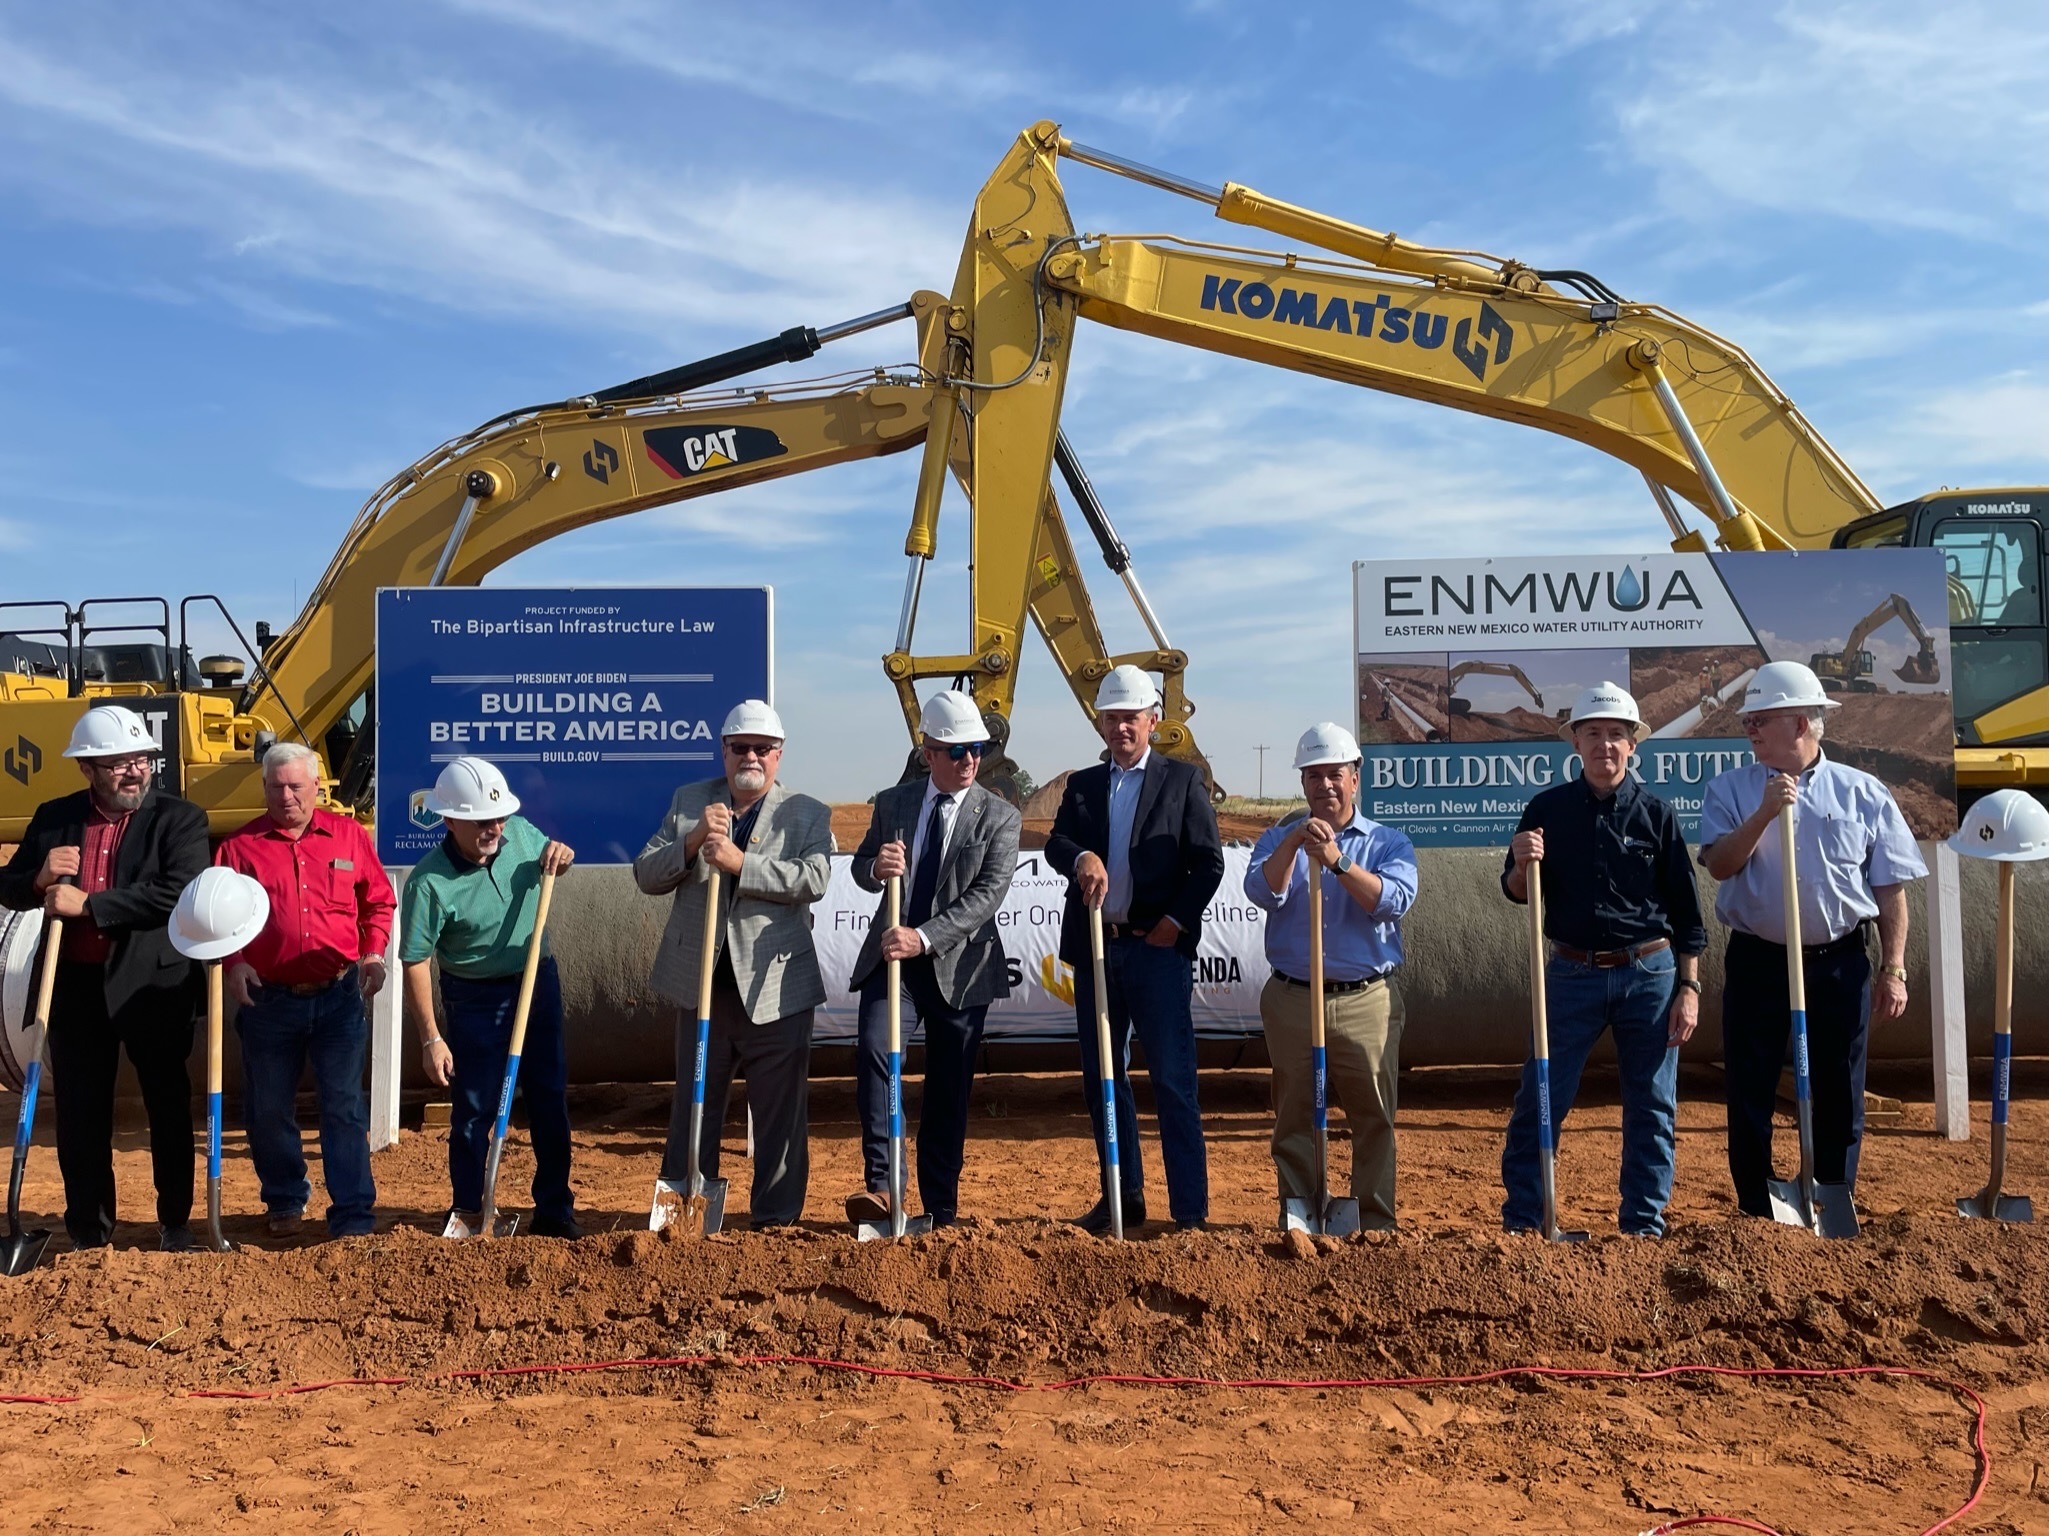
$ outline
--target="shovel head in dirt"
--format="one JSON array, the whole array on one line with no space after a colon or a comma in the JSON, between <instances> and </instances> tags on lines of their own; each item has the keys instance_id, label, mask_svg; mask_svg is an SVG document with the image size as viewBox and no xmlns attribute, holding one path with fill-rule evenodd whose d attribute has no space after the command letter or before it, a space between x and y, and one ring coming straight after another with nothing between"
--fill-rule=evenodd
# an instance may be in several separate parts
<instances>
[{"instance_id":1,"label":"shovel head in dirt","mask_svg":"<svg viewBox=\"0 0 2049 1536\"><path fill-rule=\"evenodd\" d=\"M1967 1218L1986 1219L2018 1223L2031 1223L2034 1219L2031 1198L2024 1195L2010 1195L1988 1188L1977 1196L1959 1198L1956 1203L1959 1215Z\"/></svg>"},{"instance_id":2,"label":"shovel head in dirt","mask_svg":"<svg viewBox=\"0 0 2049 1536\"><path fill-rule=\"evenodd\" d=\"M494 1218L487 1233L482 1212L451 1211L441 1235L445 1238L459 1240L489 1236L497 1238L508 1238L515 1234L519 1219L517 1215L499 1215Z\"/></svg>"},{"instance_id":3,"label":"shovel head in dirt","mask_svg":"<svg viewBox=\"0 0 2049 1536\"><path fill-rule=\"evenodd\" d=\"M1859 1236L1860 1227L1848 1185L1814 1183L1804 1198L1801 1182L1794 1180L1771 1180L1767 1186L1774 1220L1782 1224L1805 1228L1824 1238L1851 1239Z\"/></svg>"},{"instance_id":4,"label":"shovel head in dirt","mask_svg":"<svg viewBox=\"0 0 2049 1536\"><path fill-rule=\"evenodd\" d=\"M691 1196L686 1183L657 1178L650 1211L649 1231L660 1232L674 1227L680 1235L690 1237L714 1235L723 1229L728 1184L724 1179L703 1179L701 1193Z\"/></svg>"},{"instance_id":5,"label":"shovel head in dirt","mask_svg":"<svg viewBox=\"0 0 2049 1536\"><path fill-rule=\"evenodd\" d=\"M1313 1198L1285 1198L1282 1203L1282 1231L1302 1231L1311 1235L1347 1236L1361 1231L1361 1215L1358 1199L1350 1197L1326 1197L1320 1212Z\"/></svg>"},{"instance_id":6,"label":"shovel head in dirt","mask_svg":"<svg viewBox=\"0 0 2049 1536\"><path fill-rule=\"evenodd\" d=\"M16 1228L0 1244L0 1269L9 1277L24 1275L41 1263L53 1235L48 1229L36 1229L24 1232Z\"/></svg>"}]
</instances>

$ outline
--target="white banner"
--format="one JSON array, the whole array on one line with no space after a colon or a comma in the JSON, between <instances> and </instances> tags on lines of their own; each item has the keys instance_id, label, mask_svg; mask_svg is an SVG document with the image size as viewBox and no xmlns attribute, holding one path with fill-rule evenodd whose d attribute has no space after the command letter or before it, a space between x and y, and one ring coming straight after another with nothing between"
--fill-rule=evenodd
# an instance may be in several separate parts
<instances>
[{"instance_id":1,"label":"white banner","mask_svg":"<svg viewBox=\"0 0 2049 1536\"><path fill-rule=\"evenodd\" d=\"M1060 925L1067 880L1052 870L1039 850L1021 851L1008 896L996 919L1009 962L1011 994L990 1006L985 1033L991 1039L1064 1041L1075 1038L1073 970L1058 959ZM1242 895L1250 848L1226 847L1224 879L1206 911L1195 968L1192 1008L1197 1036L1227 1038L1260 1033L1258 996L1270 973L1263 949L1264 914ZM827 894L813 909L815 944L829 995L817 1013L814 1039L839 1044L855 1035L858 999L847 987L869 925L882 897L862 891L851 878L851 856L834 856ZM914 1022L907 1008L904 1026L911 1031Z\"/></svg>"}]
</instances>

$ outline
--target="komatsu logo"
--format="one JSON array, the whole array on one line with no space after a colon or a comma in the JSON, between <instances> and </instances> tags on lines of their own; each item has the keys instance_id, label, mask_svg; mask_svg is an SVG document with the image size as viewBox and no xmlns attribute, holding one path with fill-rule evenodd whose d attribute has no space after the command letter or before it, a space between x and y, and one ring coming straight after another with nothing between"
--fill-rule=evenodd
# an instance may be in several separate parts
<instances>
[{"instance_id":1,"label":"komatsu logo","mask_svg":"<svg viewBox=\"0 0 2049 1536\"><path fill-rule=\"evenodd\" d=\"M645 442L650 460L670 478L679 480L710 472L787 454L786 446L773 430L750 426L658 427L646 431Z\"/></svg>"},{"instance_id":2,"label":"komatsu logo","mask_svg":"<svg viewBox=\"0 0 2049 1536\"><path fill-rule=\"evenodd\" d=\"M1277 291L1267 283L1205 274L1200 303L1203 309L1430 350L1442 348L1449 337L1451 353L1482 384L1490 367L1505 364L1512 354L1513 329L1489 303L1482 301L1478 316L1461 317L1453 327L1446 316L1395 304L1393 294L1378 293L1371 302L1334 296L1324 301L1315 291L1282 287Z\"/></svg>"}]
</instances>

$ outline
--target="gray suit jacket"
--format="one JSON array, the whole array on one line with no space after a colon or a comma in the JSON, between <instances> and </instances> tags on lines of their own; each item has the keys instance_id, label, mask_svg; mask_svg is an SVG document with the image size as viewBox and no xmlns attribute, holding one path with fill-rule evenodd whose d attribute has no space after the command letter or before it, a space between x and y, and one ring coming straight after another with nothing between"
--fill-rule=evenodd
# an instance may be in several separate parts
<instances>
[{"instance_id":1,"label":"gray suit jacket","mask_svg":"<svg viewBox=\"0 0 2049 1536\"><path fill-rule=\"evenodd\" d=\"M1021 817L1017 808L974 783L963 796L943 858L931 918L922 925L941 995L956 1009L977 1006L1010 994L1007 960L994 919L1014 876ZM881 891L885 884L873 875L874 858L884 844L903 832L907 852L914 839L928 781L921 779L880 791L875 800L871 823L852 862L852 876L864 890ZM887 922L886 903L878 904L849 985L856 993L881 964L880 937ZM908 902L910 875L906 873L903 899Z\"/></svg>"},{"instance_id":2,"label":"gray suit jacket","mask_svg":"<svg viewBox=\"0 0 2049 1536\"><path fill-rule=\"evenodd\" d=\"M826 995L813 947L809 907L826 893L832 844L829 808L818 800L790 791L778 782L765 797L737 878L719 877L727 915L717 928L717 949L729 952L735 979L751 1020L759 1025L819 1005ZM636 858L633 867L637 886L648 895L676 894L649 982L654 991L689 1010L696 1008L709 867L703 859L686 858L684 843L714 800L731 805L727 782L722 778L679 787L661 826Z\"/></svg>"}]
</instances>

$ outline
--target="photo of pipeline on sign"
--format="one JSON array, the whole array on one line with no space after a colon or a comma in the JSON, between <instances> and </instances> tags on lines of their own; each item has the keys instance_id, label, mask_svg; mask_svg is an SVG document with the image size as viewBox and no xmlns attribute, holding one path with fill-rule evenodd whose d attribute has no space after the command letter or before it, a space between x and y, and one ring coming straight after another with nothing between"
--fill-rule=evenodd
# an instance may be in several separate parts
<instances>
[{"instance_id":1,"label":"photo of pipeline on sign","mask_svg":"<svg viewBox=\"0 0 2049 1536\"><path fill-rule=\"evenodd\" d=\"M526 816L550 836L571 844L586 864L629 864L677 784L720 775L718 729L728 710L745 698L772 698L772 590L766 587L731 588L401 588L379 590L376 639L378 708L377 842L380 859L394 867L411 867L445 835L440 817L425 809L425 794L444 764L463 756L484 757L502 769Z\"/></svg>"},{"instance_id":2,"label":"photo of pipeline on sign","mask_svg":"<svg viewBox=\"0 0 2049 1536\"><path fill-rule=\"evenodd\" d=\"M1354 568L1356 686L1364 814L1402 829L1419 845L1504 845L1532 795L1579 772L1566 727L1582 694L1608 680L1634 694L1645 724L1631 775L1673 806L1689 839L1695 836L1705 782L1752 759L1740 722L1745 685L1767 661L1796 661L1813 669L1831 698L1825 751L1886 780L1918 838L1944 837L1956 827L1948 593L1941 553L1923 548L1710 555L1670 552L1628 555L1356 562Z\"/></svg>"}]
</instances>

